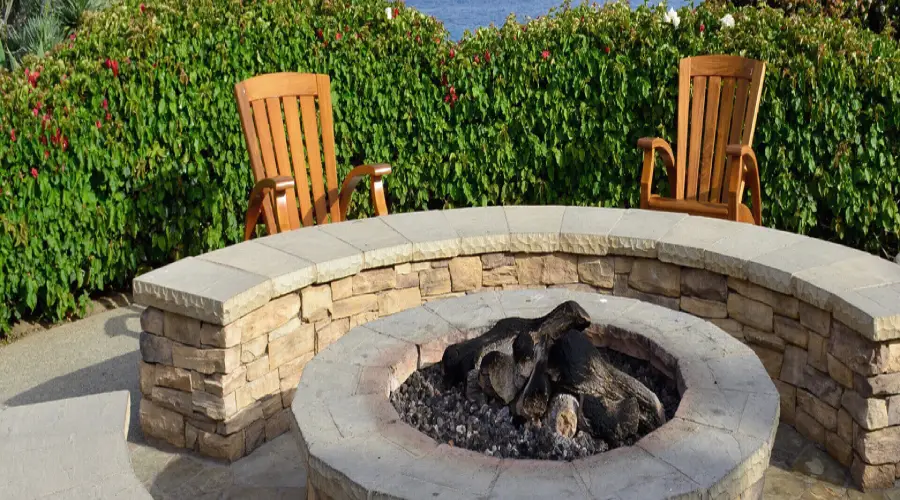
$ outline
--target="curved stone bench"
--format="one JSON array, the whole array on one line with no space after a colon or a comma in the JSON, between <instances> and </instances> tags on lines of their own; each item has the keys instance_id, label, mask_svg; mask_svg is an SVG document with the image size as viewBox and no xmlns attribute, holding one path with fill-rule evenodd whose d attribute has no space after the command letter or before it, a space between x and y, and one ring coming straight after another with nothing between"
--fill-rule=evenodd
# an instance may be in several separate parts
<instances>
[{"instance_id":1,"label":"curved stone bench","mask_svg":"<svg viewBox=\"0 0 900 500\"><path fill-rule=\"evenodd\" d=\"M552 206L544 207L490 207L404 214L308 228L243 243L195 258L186 258L134 280L135 301L149 306L142 318L141 419L145 433L210 455L234 460L288 428L290 400L307 361L354 326L444 297L494 289L564 287L635 298L704 317L746 343L757 353L781 394L781 419L824 447L866 488L893 485L900 451L900 355L900 268L888 261L843 246L780 231L712 219L649 211Z\"/></svg>"},{"instance_id":2,"label":"curved stone bench","mask_svg":"<svg viewBox=\"0 0 900 500\"><path fill-rule=\"evenodd\" d=\"M126 441L130 412L130 395L127 390L0 409L0 476L3 480L0 497L20 499L72 498L151 499L150 495L134 474L129 457Z\"/></svg>"},{"instance_id":3,"label":"curved stone bench","mask_svg":"<svg viewBox=\"0 0 900 500\"><path fill-rule=\"evenodd\" d=\"M326 498L586 498L691 498L760 499L778 420L779 395L754 352L709 322L637 300L561 289L487 292L433 302L358 326L322 351L307 365L291 407L298 426L297 438L308 465L308 487ZM387 398L415 370L439 362L446 346L481 334L503 317L540 317L565 300L575 300L590 314L593 323L587 332L594 342L649 361L678 382L682 399L674 418L633 445L570 462L502 459L438 443L403 422Z\"/></svg>"}]
</instances>

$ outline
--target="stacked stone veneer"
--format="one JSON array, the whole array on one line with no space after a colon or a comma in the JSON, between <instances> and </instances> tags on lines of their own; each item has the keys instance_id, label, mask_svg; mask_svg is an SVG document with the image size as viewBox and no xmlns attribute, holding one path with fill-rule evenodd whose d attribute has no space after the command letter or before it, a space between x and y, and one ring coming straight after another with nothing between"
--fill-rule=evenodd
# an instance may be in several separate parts
<instances>
[{"instance_id":1,"label":"stacked stone veneer","mask_svg":"<svg viewBox=\"0 0 900 500\"><path fill-rule=\"evenodd\" d=\"M781 394L781 417L851 470L856 481L864 487L889 487L900 474L900 342L874 339L896 329L895 317L866 317L865 307L837 306L828 282L843 272L834 265L878 265L877 259L839 246L760 228L680 215L618 210L515 207L404 215L302 230L240 245L158 270L134 281L138 300L149 305L142 317L140 384L143 395L139 417L145 434L214 457L236 460L290 428L289 406L305 365L313 356L355 326L433 300L488 290L560 287L635 298L703 317L750 346L759 356ZM316 261L315 249L301 250L319 272L277 270L284 262L253 263L254 251L262 261L273 248L285 252L324 235L337 236L342 244L358 249L359 262L333 248ZM822 254L797 257L796 264L811 268L808 281L795 279L802 271L784 274L785 258L775 255L773 264L755 267L768 253L788 249L787 256L816 251L819 244L841 255L821 265ZM275 269L264 284L234 285L236 270L267 265ZM730 257L747 249L707 250L703 245L721 245L728 237L756 247L762 257ZM487 225L499 210L506 227L468 238L461 223ZM566 217L578 209L577 229L566 232ZM402 236L409 246L383 241L385 232ZM774 249L763 240L769 236L786 240ZM597 228L584 227L592 216L606 221ZM201 270L212 262L220 262L216 273ZM187 281L192 267L201 268L200 276ZM535 225L535 229L516 231L517 224ZM429 233L453 231L457 239ZM876 269L883 276L893 271L888 267ZM197 292L201 281L214 282ZM839 284L850 293L854 283ZM878 308L897 307L875 301ZM617 228L630 233L617 238ZM338 270L329 266L343 258ZM195 289L178 294L178 287ZM867 276L866 268L854 274Z\"/></svg>"}]
</instances>

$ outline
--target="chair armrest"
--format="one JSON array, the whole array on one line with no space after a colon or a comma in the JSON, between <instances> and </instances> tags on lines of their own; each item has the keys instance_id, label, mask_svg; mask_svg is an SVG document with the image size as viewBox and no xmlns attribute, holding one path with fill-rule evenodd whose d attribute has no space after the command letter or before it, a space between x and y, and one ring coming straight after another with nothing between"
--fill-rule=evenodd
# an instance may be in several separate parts
<instances>
[{"instance_id":1,"label":"chair armrest","mask_svg":"<svg viewBox=\"0 0 900 500\"><path fill-rule=\"evenodd\" d=\"M377 216L387 215L388 211L385 199L382 177L391 173L391 166L388 164L375 164L373 165L363 165L354 167L345 179L342 185L339 200L341 221L346 220L346 217L352 195L359 182L366 176L371 177L371 193L373 206Z\"/></svg>"},{"instance_id":2,"label":"chair armrest","mask_svg":"<svg viewBox=\"0 0 900 500\"><path fill-rule=\"evenodd\" d=\"M275 176L258 181L251 192L249 204L245 220L245 230L244 241L250 240L260 216L264 212L263 203L270 190L273 194L275 203L275 220L269 220L270 216L266 216L269 235L289 229L289 217L287 209L287 192L295 188L295 180L289 176Z\"/></svg>"},{"instance_id":3,"label":"chair armrest","mask_svg":"<svg viewBox=\"0 0 900 500\"><path fill-rule=\"evenodd\" d=\"M648 201L651 195L653 180L653 174L655 167L655 152L659 153L664 163L669 181L672 197L676 199L683 199L683 185L679 185L679 181L675 164L674 154L668 142L660 138L642 138L637 141L637 146L644 151L644 158L641 179L641 208L648 208Z\"/></svg>"},{"instance_id":4,"label":"chair armrest","mask_svg":"<svg viewBox=\"0 0 900 500\"><path fill-rule=\"evenodd\" d=\"M752 206L752 214L756 225L761 225L761 186L757 160L754 150L749 146L740 144L726 145L726 153L731 160L731 168L728 180L728 204L729 218L735 217L743 195L743 188L745 183L751 192Z\"/></svg>"}]
</instances>

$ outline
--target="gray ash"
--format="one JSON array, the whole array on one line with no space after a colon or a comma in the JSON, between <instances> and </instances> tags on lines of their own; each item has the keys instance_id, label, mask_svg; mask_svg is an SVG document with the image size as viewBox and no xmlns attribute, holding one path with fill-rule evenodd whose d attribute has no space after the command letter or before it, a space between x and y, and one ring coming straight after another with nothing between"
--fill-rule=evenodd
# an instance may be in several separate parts
<instances>
[{"instance_id":1,"label":"gray ash","mask_svg":"<svg viewBox=\"0 0 900 500\"><path fill-rule=\"evenodd\" d=\"M524 422L512 415L507 407L498 401L474 401L467 399L464 385L445 386L440 363L412 374L390 398L402 420L439 442L503 458L572 460L607 451L611 447L604 440L595 438L580 430L573 439L568 439L534 422ZM665 410L667 420L672 418L680 401L675 382L657 371L648 363L611 350L598 349L611 364L636 378L657 394Z\"/></svg>"}]
</instances>

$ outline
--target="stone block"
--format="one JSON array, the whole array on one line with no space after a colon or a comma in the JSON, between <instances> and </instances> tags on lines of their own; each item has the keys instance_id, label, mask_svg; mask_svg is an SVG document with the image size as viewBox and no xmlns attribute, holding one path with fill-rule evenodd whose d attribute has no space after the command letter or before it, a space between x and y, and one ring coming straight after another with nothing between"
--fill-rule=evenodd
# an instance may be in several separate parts
<instances>
[{"instance_id":1,"label":"stone block","mask_svg":"<svg viewBox=\"0 0 900 500\"><path fill-rule=\"evenodd\" d=\"M228 267L235 268L268 278L272 281L273 290L276 295L281 295L301 288L313 282L317 278L316 266L311 262L286 252L271 247L257 240L231 246L201 255L199 259L217 263Z\"/></svg>"},{"instance_id":2,"label":"stone block","mask_svg":"<svg viewBox=\"0 0 900 500\"><path fill-rule=\"evenodd\" d=\"M222 396L218 396L202 391L195 391L191 394L193 410L202 414L214 420L223 420L237 413L238 409L236 403L236 391Z\"/></svg>"},{"instance_id":3,"label":"stone block","mask_svg":"<svg viewBox=\"0 0 900 500\"><path fill-rule=\"evenodd\" d=\"M420 288L422 296L440 295L450 293L452 288L451 282L450 273L448 268L439 268L420 272L419 275Z\"/></svg>"},{"instance_id":4,"label":"stone block","mask_svg":"<svg viewBox=\"0 0 900 500\"><path fill-rule=\"evenodd\" d=\"M797 404L799 408L810 415L828 431L837 431L837 410L808 392L803 390L797 390Z\"/></svg>"},{"instance_id":5,"label":"stone block","mask_svg":"<svg viewBox=\"0 0 900 500\"><path fill-rule=\"evenodd\" d=\"M413 307L421 305L422 299L419 287L397 290L393 290L381 293L378 296L379 314L383 316L392 314Z\"/></svg>"},{"instance_id":6,"label":"stone block","mask_svg":"<svg viewBox=\"0 0 900 500\"><path fill-rule=\"evenodd\" d=\"M850 444L833 432L826 432L826 439L825 448L829 455L834 458L840 463L846 467L851 465L853 458L853 450Z\"/></svg>"},{"instance_id":7,"label":"stone block","mask_svg":"<svg viewBox=\"0 0 900 500\"><path fill-rule=\"evenodd\" d=\"M395 288L396 284L396 274L393 268L380 268L361 272L352 277L352 295L364 295ZM332 283L332 300L337 301L340 299L334 297L334 283ZM337 308L337 302L335 302L335 311Z\"/></svg>"},{"instance_id":8,"label":"stone block","mask_svg":"<svg viewBox=\"0 0 900 500\"><path fill-rule=\"evenodd\" d=\"M258 420L246 427L243 431L245 443L244 444L244 453L248 455L265 442L265 420Z\"/></svg>"},{"instance_id":9,"label":"stone block","mask_svg":"<svg viewBox=\"0 0 900 500\"><path fill-rule=\"evenodd\" d=\"M808 335L808 345L807 349L808 353L808 363L815 368L826 373L828 369L826 353L827 355L827 343L825 338L815 333L811 332Z\"/></svg>"},{"instance_id":10,"label":"stone block","mask_svg":"<svg viewBox=\"0 0 900 500\"><path fill-rule=\"evenodd\" d=\"M281 390L283 391L289 388L295 388L299 382L306 364L314 357L313 353L307 353L289 362L282 365L278 370L280 380Z\"/></svg>"},{"instance_id":11,"label":"stone block","mask_svg":"<svg viewBox=\"0 0 900 500\"><path fill-rule=\"evenodd\" d=\"M333 303L332 319L348 318L354 315L360 314L366 312L378 310L378 299L376 294L367 294L365 295L358 295L337 301Z\"/></svg>"},{"instance_id":12,"label":"stone block","mask_svg":"<svg viewBox=\"0 0 900 500\"><path fill-rule=\"evenodd\" d=\"M727 308L730 317L744 324L765 332L769 332L773 331L773 322L774 312L771 306L765 304L751 299L737 293L732 293L728 295Z\"/></svg>"},{"instance_id":13,"label":"stone block","mask_svg":"<svg viewBox=\"0 0 900 500\"><path fill-rule=\"evenodd\" d=\"M200 347L201 343L201 337L200 333L201 327L201 323L198 319L191 318L170 312L164 312L164 325L163 329L166 337L171 339L176 342L193 346Z\"/></svg>"},{"instance_id":14,"label":"stone block","mask_svg":"<svg viewBox=\"0 0 900 500\"><path fill-rule=\"evenodd\" d=\"M264 418L261 405L254 404L238 412L226 420L218 422L217 429L217 433L221 435L227 435L235 433L247 427L257 421L262 421Z\"/></svg>"},{"instance_id":15,"label":"stone block","mask_svg":"<svg viewBox=\"0 0 900 500\"><path fill-rule=\"evenodd\" d=\"M845 441L849 443L853 443L853 420L850 414L844 409L842 408L838 410L837 417L837 434Z\"/></svg>"},{"instance_id":16,"label":"stone block","mask_svg":"<svg viewBox=\"0 0 900 500\"><path fill-rule=\"evenodd\" d=\"M782 366L780 379L794 386L804 386L804 373L807 362L807 352L804 350L792 345L785 346L784 357L784 362Z\"/></svg>"},{"instance_id":17,"label":"stone block","mask_svg":"<svg viewBox=\"0 0 900 500\"><path fill-rule=\"evenodd\" d=\"M173 351L172 353L173 342L167 338L145 332L141 332L139 340L139 347L142 360L149 363L155 363L169 365L173 365Z\"/></svg>"},{"instance_id":18,"label":"stone block","mask_svg":"<svg viewBox=\"0 0 900 500\"><path fill-rule=\"evenodd\" d=\"M460 254L467 255L495 252L504 252L508 251L510 243L509 229L506 218L506 214L503 207L468 208L444 212L450 227L459 235Z\"/></svg>"},{"instance_id":19,"label":"stone block","mask_svg":"<svg viewBox=\"0 0 900 500\"><path fill-rule=\"evenodd\" d=\"M156 438L161 439L177 447L183 448L185 445L185 424L183 415L174 411L169 410L153 403L145 398L140 401L140 409L139 411L141 428L144 434Z\"/></svg>"},{"instance_id":20,"label":"stone block","mask_svg":"<svg viewBox=\"0 0 900 500\"><path fill-rule=\"evenodd\" d=\"M860 430L855 432L854 447L862 460L869 464L878 465L895 463L900 452L900 427L895 426L873 431Z\"/></svg>"},{"instance_id":21,"label":"stone block","mask_svg":"<svg viewBox=\"0 0 900 500\"><path fill-rule=\"evenodd\" d=\"M780 399L780 415L781 421L791 425L795 422L796 406L796 393L797 391L795 387L782 381L773 379L773 381L779 393Z\"/></svg>"},{"instance_id":22,"label":"stone block","mask_svg":"<svg viewBox=\"0 0 900 500\"><path fill-rule=\"evenodd\" d=\"M559 250L560 230L566 207L562 206L548 206L504 206L510 234L510 250L526 252L553 252Z\"/></svg>"},{"instance_id":23,"label":"stone block","mask_svg":"<svg viewBox=\"0 0 900 500\"><path fill-rule=\"evenodd\" d=\"M480 256L483 270L491 270L499 267L514 266L515 264L515 258L511 255L503 253L490 253L488 254L484 254Z\"/></svg>"},{"instance_id":24,"label":"stone block","mask_svg":"<svg viewBox=\"0 0 900 500\"><path fill-rule=\"evenodd\" d=\"M783 339L775 334L764 332L748 326L743 329L744 338L750 343L778 351L785 351L785 343Z\"/></svg>"},{"instance_id":25,"label":"stone block","mask_svg":"<svg viewBox=\"0 0 900 500\"><path fill-rule=\"evenodd\" d=\"M550 254L545 257L541 277L541 283L549 285L558 284L568 284L579 282L578 264L578 260L577 256L569 254Z\"/></svg>"},{"instance_id":26,"label":"stone block","mask_svg":"<svg viewBox=\"0 0 900 500\"><path fill-rule=\"evenodd\" d=\"M812 441L820 445L824 446L825 442L825 431L824 427L806 412L798 408L796 412L794 425L800 434Z\"/></svg>"},{"instance_id":27,"label":"stone block","mask_svg":"<svg viewBox=\"0 0 900 500\"><path fill-rule=\"evenodd\" d=\"M273 394L262 399L256 404L259 404L262 410L263 417L268 418L284 408L279 394Z\"/></svg>"},{"instance_id":28,"label":"stone block","mask_svg":"<svg viewBox=\"0 0 900 500\"><path fill-rule=\"evenodd\" d=\"M164 312L161 310L154 307L146 307L140 317L140 323L142 331L155 335L164 336Z\"/></svg>"},{"instance_id":29,"label":"stone block","mask_svg":"<svg viewBox=\"0 0 900 500\"><path fill-rule=\"evenodd\" d=\"M175 343L172 348L172 357L174 366L197 371L204 374L221 373L228 373L236 369L240 364L241 347L237 346L226 349L197 348Z\"/></svg>"},{"instance_id":30,"label":"stone block","mask_svg":"<svg viewBox=\"0 0 900 500\"><path fill-rule=\"evenodd\" d=\"M680 300L677 298L643 292L629 287L626 287L624 294L627 297L654 304L676 311L680 311Z\"/></svg>"},{"instance_id":31,"label":"stone block","mask_svg":"<svg viewBox=\"0 0 900 500\"><path fill-rule=\"evenodd\" d=\"M836 358L830 354L826 354L826 358L827 370L831 378L844 387L849 388L854 388L854 374L850 369Z\"/></svg>"},{"instance_id":32,"label":"stone block","mask_svg":"<svg viewBox=\"0 0 900 500\"><path fill-rule=\"evenodd\" d=\"M671 213L656 211L627 210L608 233L609 253L620 255L654 258L658 256L658 242L681 221L687 216L683 214Z\"/></svg>"},{"instance_id":33,"label":"stone block","mask_svg":"<svg viewBox=\"0 0 900 500\"><path fill-rule=\"evenodd\" d=\"M245 343L260 336L266 335L271 331L283 325L296 316L300 311L301 300L299 295L295 293L290 293L273 300L243 317L239 320L241 324L241 342Z\"/></svg>"},{"instance_id":34,"label":"stone block","mask_svg":"<svg viewBox=\"0 0 900 500\"><path fill-rule=\"evenodd\" d=\"M850 469L851 476L856 484L860 486L863 491L878 489L890 488L894 484L895 474L895 468L893 464L887 465L870 465L864 462L856 455Z\"/></svg>"},{"instance_id":35,"label":"stone block","mask_svg":"<svg viewBox=\"0 0 900 500\"><path fill-rule=\"evenodd\" d=\"M835 408L839 407L843 389L825 373L821 372L807 364L804 370L802 387Z\"/></svg>"},{"instance_id":36,"label":"stone block","mask_svg":"<svg viewBox=\"0 0 900 500\"><path fill-rule=\"evenodd\" d=\"M744 340L743 331L743 325L737 321L732 319L713 319L708 320L712 323L734 337L742 341Z\"/></svg>"},{"instance_id":37,"label":"stone block","mask_svg":"<svg viewBox=\"0 0 900 500\"><path fill-rule=\"evenodd\" d=\"M316 345L316 337L314 325L309 324L303 324L295 331L287 335L271 340L268 347L268 353L269 369L273 370L290 361L304 354L314 352Z\"/></svg>"},{"instance_id":38,"label":"stone block","mask_svg":"<svg viewBox=\"0 0 900 500\"><path fill-rule=\"evenodd\" d=\"M888 407L886 401L882 399L872 398L864 398L854 391L849 390L844 392L841 402L842 407L846 410L861 427L868 430L874 430L889 426ZM900 454L896 455L900 458Z\"/></svg>"},{"instance_id":39,"label":"stone block","mask_svg":"<svg viewBox=\"0 0 900 500\"><path fill-rule=\"evenodd\" d=\"M337 340L350 330L350 324L349 317L332 321L327 321L316 324L316 353L320 352L329 345Z\"/></svg>"},{"instance_id":40,"label":"stone block","mask_svg":"<svg viewBox=\"0 0 900 500\"><path fill-rule=\"evenodd\" d=\"M240 431L228 436L221 436L210 432L199 431L198 438L198 448L200 453L206 456L223 459L231 462L235 461L244 456L244 434Z\"/></svg>"},{"instance_id":41,"label":"stone block","mask_svg":"<svg viewBox=\"0 0 900 500\"><path fill-rule=\"evenodd\" d=\"M302 313L301 317L304 321L309 322L319 321L328 317L332 310L333 302L330 285L327 284L323 285L306 287L301 291Z\"/></svg>"},{"instance_id":42,"label":"stone block","mask_svg":"<svg viewBox=\"0 0 900 500\"><path fill-rule=\"evenodd\" d=\"M900 373L892 373L890 374L878 375L870 377L855 376L853 386L858 393L864 397L900 394Z\"/></svg>"},{"instance_id":43,"label":"stone block","mask_svg":"<svg viewBox=\"0 0 900 500\"><path fill-rule=\"evenodd\" d=\"M191 393L163 387L154 387L151 392L151 397L154 403L158 405L178 412L184 415L190 415L192 411Z\"/></svg>"},{"instance_id":44,"label":"stone block","mask_svg":"<svg viewBox=\"0 0 900 500\"><path fill-rule=\"evenodd\" d=\"M351 329L357 326L373 321L379 317L378 311L371 311L352 316L348 319L350 319L349 326Z\"/></svg>"},{"instance_id":45,"label":"stone block","mask_svg":"<svg viewBox=\"0 0 900 500\"><path fill-rule=\"evenodd\" d=\"M161 365L155 365L152 382L154 386L159 386L178 390L188 392L192 391L192 376L190 371L171 366Z\"/></svg>"},{"instance_id":46,"label":"stone block","mask_svg":"<svg viewBox=\"0 0 900 500\"><path fill-rule=\"evenodd\" d=\"M515 265L509 265L489 269L491 270L485 270L483 274L483 286L504 286L518 283L517 269Z\"/></svg>"},{"instance_id":47,"label":"stone block","mask_svg":"<svg viewBox=\"0 0 900 500\"><path fill-rule=\"evenodd\" d=\"M479 289L482 285L482 281L483 271L481 259L475 255L471 257L458 257L451 260L449 264L449 270L451 278L451 290L454 292L466 291Z\"/></svg>"},{"instance_id":48,"label":"stone block","mask_svg":"<svg viewBox=\"0 0 900 500\"><path fill-rule=\"evenodd\" d=\"M891 340L900 338L900 283L895 282L876 286L865 287L839 293L838 298L833 301L833 315L834 319L850 326L867 338L878 341Z\"/></svg>"},{"instance_id":49,"label":"stone block","mask_svg":"<svg viewBox=\"0 0 900 500\"><path fill-rule=\"evenodd\" d=\"M347 298L353 295L354 277L349 275L348 277L333 281L329 284L331 288L332 300L335 301ZM358 276L371 272L369 271L365 271L355 275Z\"/></svg>"},{"instance_id":50,"label":"stone block","mask_svg":"<svg viewBox=\"0 0 900 500\"><path fill-rule=\"evenodd\" d=\"M196 452L197 446L197 442L199 435L199 429L195 426L190 423L185 423L185 448Z\"/></svg>"},{"instance_id":51,"label":"stone block","mask_svg":"<svg viewBox=\"0 0 900 500\"><path fill-rule=\"evenodd\" d=\"M541 278L544 265L545 255L535 254L518 254L515 259L516 271L518 278L518 283L522 285L537 285L542 283Z\"/></svg>"},{"instance_id":52,"label":"stone block","mask_svg":"<svg viewBox=\"0 0 900 500\"><path fill-rule=\"evenodd\" d=\"M561 226L559 238L561 251L577 254L594 255L607 255L609 245L608 234L625 212L624 210L618 210L600 209L592 207L577 207L566 207Z\"/></svg>"},{"instance_id":53,"label":"stone block","mask_svg":"<svg viewBox=\"0 0 900 500\"><path fill-rule=\"evenodd\" d=\"M241 361L244 365L250 363L265 355L268 344L268 336L260 336L241 345Z\"/></svg>"},{"instance_id":54,"label":"stone block","mask_svg":"<svg viewBox=\"0 0 900 500\"><path fill-rule=\"evenodd\" d=\"M774 380L778 380L781 374L783 359L783 353L778 351L769 349L756 345L750 345L750 348L756 353L770 377Z\"/></svg>"},{"instance_id":55,"label":"stone block","mask_svg":"<svg viewBox=\"0 0 900 500\"><path fill-rule=\"evenodd\" d=\"M209 375L204 378L204 385L203 390L213 395L222 396L231 393L236 389L246 384L246 366L241 366L232 372L225 374L215 374Z\"/></svg>"},{"instance_id":56,"label":"stone block","mask_svg":"<svg viewBox=\"0 0 900 500\"><path fill-rule=\"evenodd\" d=\"M577 267L578 277L581 282L594 286L608 289L613 288L614 283L615 269L614 259L610 257L583 256L578 259Z\"/></svg>"},{"instance_id":57,"label":"stone block","mask_svg":"<svg viewBox=\"0 0 900 500\"><path fill-rule=\"evenodd\" d=\"M630 273L633 268L634 261L638 259L633 257L619 256L614 256L614 269L616 274L626 274Z\"/></svg>"},{"instance_id":58,"label":"stone block","mask_svg":"<svg viewBox=\"0 0 900 500\"><path fill-rule=\"evenodd\" d=\"M265 437L267 441L269 441L285 433L290 429L292 416L291 415L290 409L284 409L267 418L265 424Z\"/></svg>"},{"instance_id":59,"label":"stone block","mask_svg":"<svg viewBox=\"0 0 900 500\"><path fill-rule=\"evenodd\" d=\"M781 337L787 342L798 346L802 348L806 348L808 344L808 334L806 330L798 321L779 315L774 315L773 325L775 333Z\"/></svg>"},{"instance_id":60,"label":"stone block","mask_svg":"<svg viewBox=\"0 0 900 500\"><path fill-rule=\"evenodd\" d=\"M200 333L202 345L223 348L227 348L232 347L241 343L241 336L242 336L240 319L228 325L224 326L205 323L202 324Z\"/></svg>"},{"instance_id":61,"label":"stone block","mask_svg":"<svg viewBox=\"0 0 900 500\"><path fill-rule=\"evenodd\" d=\"M887 398L888 414L888 425L893 426L900 425L900 396L892 396Z\"/></svg>"},{"instance_id":62,"label":"stone block","mask_svg":"<svg viewBox=\"0 0 900 500\"><path fill-rule=\"evenodd\" d=\"M316 227L363 252L363 269L368 269L389 266L399 263L409 262L413 255L413 244L379 217L347 220L339 224L325 224ZM332 277L322 278L320 269L318 281L322 283L355 273L350 271ZM427 214L426 217L430 217L434 214Z\"/></svg>"},{"instance_id":63,"label":"stone block","mask_svg":"<svg viewBox=\"0 0 900 500\"><path fill-rule=\"evenodd\" d=\"M681 295L681 267L647 259L636 260L629 276L628 283L630 287L642 292L656 294L676 298Z\"/></svg>"},{"instance_id":64,"label":"stone block","mask_svg":"<svg viewBox=\"0 0 900 500\"><path fill-rule=\"evenodd\" d=\"M799 307L799 315L800 323L807 328L825 337L829 337L831 329L831 314L827 312L804 302L800 302Z\"/></svg>"},{"instance_id":65,"label":"stone block","mask_svg":"<svg viewBox=\"0 0 900 500\"><path fill-rule=\"evenodd\" d=\"M681 294L711 301L725 302L727 299L727 294L728 288L725 276L701 269L683 268L681 276Z\"/></svg>"},{"instance_id":66,"label":"stone block","mask_svg":"<svg viewBox=\"0 0 900 500\"><path fill-rule=\"evenodd\" d=\"M271 372L269 356L264 356L248 364L247 365L246 376L248 381L252 381L262 377L270 371Z\"/></svg>"},{"instance_id":67,"label":"stone block","mask_svg":"<svg viewBox=\"0 0 900 500\"><path fill-rule=\"evenodd\" d=\"M835 320L829 340L828 352L856 373L863 375L875 375L887 372L891 362L888 345L876 343L864 338L841 323Z\"/></svg>"},{"instance_id":68,"label":"stone block","mask_svg":"<svg viewBox=\"0 0 900 500\"><path fill-rule=\"evenodd\" d=\"M152 389L155 385L155 368L157 365L140 361L139 364L139 384L141 392L144 397L150 396Z\"/></svg>"},{"instance_id":69,"label":"stone block","mask_svg":"<svg viewBox=\"0 0 900 500\"><path fill-rule=\"evenodd\" d=\"M680 304L681 310L700 317L714 319L724 319L728 316L725 302L712 301L684 295L680 299Z\"/></svg>"},{"instance_id":70,"label":"stone block","mask_svg":"<svg viewBox=\"0 0 900 500\"><path fill-rule=\"evenodd\" d=\"M280 390L279 376L277 371L272 371L261 378L248 383L244 386L237 389L234 393L237 409L240 410L269 395L274 394Z\"/></svg>"},{"instance_id":71,"label":"stone block","mask_svg":"<svg viewBox=\"0 0 900 500\"><path fill-rule=\"evenodd\" d=\"M460 251L459 235L449 223L445 212L441 210L424 211L396 214L380 217L384 222L412 243L412 259L417 261L457 256Z\"/></svg>"},{"instance_id":72,"label":"stone block","mask_svg":"<svg viewBox=\"0 0 900 500\"><path fill-rule=\"evenodd\" d=\"M400 289L409 288L419 288L420 285L418 272L412 272L407 274L398 274L397 279L396 288Z\"/></svg>"}]
</instances>

